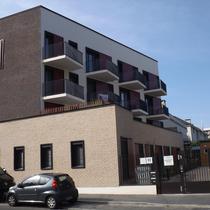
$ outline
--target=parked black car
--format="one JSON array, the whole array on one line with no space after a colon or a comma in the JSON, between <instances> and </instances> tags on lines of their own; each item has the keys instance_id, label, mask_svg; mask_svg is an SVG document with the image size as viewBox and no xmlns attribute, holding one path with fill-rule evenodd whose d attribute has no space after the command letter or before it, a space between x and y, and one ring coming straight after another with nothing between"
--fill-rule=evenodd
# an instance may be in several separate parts
<instances>
[{"instance_id":1,"label":"parked black car","mask_svg":"<svg viewBox=\"0 0 210 210\"><path fill-rule=\"evenodd\" d=\"M4 200L5 196L6 198L6 193L7 193L10 187L15 185L14 178L10 175L7 173L6 169L0 167L0 201Z\"/></svg>"},{"instance_id":2,"label":"parked black car","mask_svg":"<svg viewBox=\"0 0 210 210\"><path fill-rule=\"evenodd\" d=\"M68 174L56 173L46 173L44 174L40 174L32 176L26 179L19 184L9 189L8 195L7 199L10 206L14 206L21 202L40 203L45 203L49 208L53 209L60 205L63 201L76 202L78 198L78 191L72 178Z\"/></svg>"}]
</instances>

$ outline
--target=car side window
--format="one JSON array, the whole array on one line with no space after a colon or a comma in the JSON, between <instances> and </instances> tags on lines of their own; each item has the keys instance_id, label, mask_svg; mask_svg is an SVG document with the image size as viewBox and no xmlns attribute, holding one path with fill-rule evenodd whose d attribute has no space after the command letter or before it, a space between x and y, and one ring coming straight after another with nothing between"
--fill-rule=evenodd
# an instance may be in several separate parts
<instances>
[{"instance_id":1,"label":"car side window","mask_svg":"<svg viewBox=\"0 0 210 210\"><path fill-rule=\"evenodd\" d=\"M47 184L50 179L49 177L41 176L40 175L39 185L43 185Z\"/></svg>"},{"instance_id":2,"label":"car side window","mask_svg":"<svg viewBox=\"0 0 210 210\"><path fill-rule=\"evenodd\" d=\"M34 186L39 185L40 176L38 175L31 177L27 179L24 181L23 181L22 185L24 186L22 187Z\"/></svg>"}]
</instances>

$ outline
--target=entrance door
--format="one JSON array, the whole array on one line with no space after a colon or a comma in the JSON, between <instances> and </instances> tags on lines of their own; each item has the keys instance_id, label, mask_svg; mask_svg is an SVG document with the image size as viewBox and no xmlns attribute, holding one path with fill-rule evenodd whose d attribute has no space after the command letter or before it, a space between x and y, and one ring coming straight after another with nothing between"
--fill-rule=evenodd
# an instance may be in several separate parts
<instances>
[{"instance_id":1,"label":"entrance door","mask_svg":"<svg viewBox=\"0 0 210 210\"><path fill-rule=\"evenodd\" d=\"M122 179L124 185L129 179L129 170L128 155L128 144L127 139L121 139L121 156L122 172Z\"/></svg>"},{"instance_id":2,"label":"entrance door","mask_svg":"<svg viewBox=\"0 0 210 210\"><path fill-rule=\"evenodd\" d=\"M64 53L64 41L63 37L57 35L49 32L45 32L45 58L56 57L56 56L63 55Z\"/></svg>"},{"instance_id":3,"label":"entrance door","mask_svg":"<svg viewBox=\"0 0 210 210\"><path fill-rule=\"evenodd\" d=\"M157 186L158 188L158 193L165 194L181 193L184 191L184 187L182 182L182 178L180 170L180 163L178 159L178 156L174 154L173 153L170 157L174 158L173 159L173 162L174 164L170 166L168 166L164 164L164 157L169 157L169 156L165 156L161 157L157 155L156 156L156 165L158 177L158 181L159 181Z\"/></svg>"}]
</instances>

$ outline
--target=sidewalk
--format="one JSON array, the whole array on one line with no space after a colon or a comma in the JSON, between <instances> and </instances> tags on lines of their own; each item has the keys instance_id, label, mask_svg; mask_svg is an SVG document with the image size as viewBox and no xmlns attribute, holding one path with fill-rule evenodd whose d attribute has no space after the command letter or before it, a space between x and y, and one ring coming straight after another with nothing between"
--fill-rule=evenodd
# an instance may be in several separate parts
<instances>
[{"instance_id":1,"label":"sidewalk","mask_svg":"<svg viewBox=\"0 0 210 210\"><path fill-rule=\"evenodd\" d=\"M130 195L80 195L80 202L89 203L94 202L92 203L106 204L110 206L114 206L141 207L161 207L159 208L173 207L183 209L181 208L190 209L196 208L205 209L210 209L210 194L174 194L172 195L136 195L138 196Z\"/></svg>"}]
</instances>

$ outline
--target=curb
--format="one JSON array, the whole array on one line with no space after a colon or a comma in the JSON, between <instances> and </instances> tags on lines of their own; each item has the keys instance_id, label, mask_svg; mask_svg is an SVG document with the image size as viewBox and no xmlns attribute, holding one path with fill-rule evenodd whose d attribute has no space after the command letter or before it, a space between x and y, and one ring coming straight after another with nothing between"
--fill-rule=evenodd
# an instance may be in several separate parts
<instances>
[{"instance_id":1,"label":"curb","mask_svg":"<svg viewBox=\"0 0 210 210\"><path fill-rule=\"evenodd\" d=\"M172 204L154 203L144 202L126 201L108 201L88 200L81 200L80 203L89 203L89 204L93 203L102 204L110 206L116 206L133 207L171 207L186 208L187 209L192 208L199 208L206 209L206 208L210 209L210 205L191 204Z\"/></svg>"}]
</instances>

